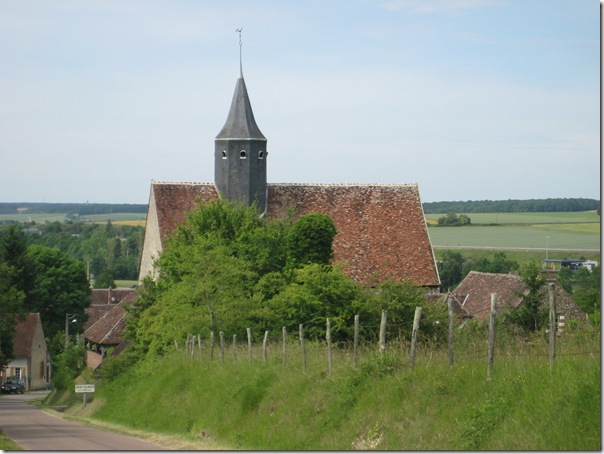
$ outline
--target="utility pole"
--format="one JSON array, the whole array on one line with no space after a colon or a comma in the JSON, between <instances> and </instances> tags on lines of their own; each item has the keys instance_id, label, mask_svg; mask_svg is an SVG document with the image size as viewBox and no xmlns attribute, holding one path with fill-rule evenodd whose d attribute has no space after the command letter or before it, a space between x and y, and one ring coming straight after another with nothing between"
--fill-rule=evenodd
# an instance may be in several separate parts
<instances>
[{"instance_id":1,"label":"utility pole","mask_svg":"<svg viewBox=\"0 0 604 454\"><path fill-rule=\"evenodd\" d=\"M78 314L70 314L66 313L65 316L65 349L66 351L68 347L69 331L69 323L75 322L78 320L74 318Z\"/></svg>"}]
</instances>

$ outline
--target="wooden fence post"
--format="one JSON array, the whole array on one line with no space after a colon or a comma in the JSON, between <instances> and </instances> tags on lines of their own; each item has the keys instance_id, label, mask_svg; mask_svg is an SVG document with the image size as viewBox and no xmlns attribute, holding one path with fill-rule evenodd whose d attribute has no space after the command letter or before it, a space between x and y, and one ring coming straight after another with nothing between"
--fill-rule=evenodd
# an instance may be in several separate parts
<instances>
[{"instance_id":1,"label":"wooden fence post","mask_svg":"<svg viewBox=\"0 0 604 454\"><path fill-rule=\"evenodd\" d=\"M224 353L225 355L224 348L224 333L225 332L221 331L219 333L220 341L221 355L221 359L224 363Z\"/></svg>"},{"instance_id":2,"label":"wooden fence post","mask_svg":"<svg viewBox=\"0 0 604 454\"><path fill-rule=\"evenodd\" d=\"M237 346L237 336L235 335L233 335L233 341L232 345L233 351L234 363L237 363L237 354L236 350Z\"/></svg>"},{"instance_id":3,"label":"wooden fence post","mask_svg":"<svg viewBox=\"0 0 604 454\"><path fill-rule=\"evenodd\" d=\"M285 367L286 363L286 344L287 334L287 330L285 326L283 326L282 329L283 340L282 357L282 367Z\"/></svg>"},{"instance_id":4,"label":"wooden fence post","mask_svg":"<svg viewBox=\"0 0 604 454\"><path fill-rule=\"evenodd\" d=\"M452 367L454 362L454 315L452 302L450 295L447 301L448 311L449 326L448 339L448 348L449 366Z\"/></svg>"},{"instance_id":5,"label":"wooden fence post","mask_svg":"<svg viewBox=\"0 0 604 454\"><path fill-rule=\"evenodd\" d=\"M331 319L327 318L326 323L326 337L328 349L328 374L331 374L332 366L332 350L331 331L330 320Z\"/></svg>"},{"instance_id":6,"label":"wooden fence post","mask_svg":"<svg viewBox=\"0 0 604 454\"><path fill-rule=\"evenodd\" d=\"M359 315L355 315L354 318L354 334L353 355L353 363L355 368L357 367L358 363L358 354L359 332Z\"/></svg>"},{"instance_id":7,"label":"wooden fence post","mask_svg":"<svg viewBox=\"0 0 604 454\"><path fill-rule=\"evenodd\" d=\"M550 282L548 292L549 290L549 351L550 371L553 370L555 357L555 348L557 327L556 324L556 310L555 289L554 284Z\"/></svg>"},{"instance_id":8,"label":"wooden fence post","mask_svg":"<svg viewBox=\"0 0 604 454\"><path fill-rule=\"evenodd\" d=\"M210 358L212 362L214 358L215 339L214 331L211 331L210 335L211 351Z\"/></svg>"},{"instance_id":9,"label":"wooden fence post","mask_svg":"<svg viewBox=\"0 0 604 454\"><path fill-rule=\"evenodd\" d=\"M251 328L248 328L246 329L247 333L248 345L248 350L249 362L251 365L252 359L252 341Z\"/></svg>"},{"instance_id":10,"label":"wooden fence post","mask_svg":"<svg viewBox=\"0 0 604 454\"><path fill-rule=\"evenodd\" d=\"M304 336L303 324L299 324L299 335L301 346L303 358L303 372L306 373L307 367L307 361Z\"/></svg>"},{"instance_id":11,"label":"wooden fence post","mask_svg":"<svg viewBox=\"0 0 604 454\"><path fill-rule=\"evenodd\" d=\"M410 356L410 368L414 367L416 352L416 345L418 332L422 309L422 307L416 307L415 312L413 324L412 335L411 351Z\"/></svg>"},{"instance_id":12,"label":"wooden fence post","mask_svg":"<svg viewBox=\"0 0 604 454\"><path fill-rule=\"evenodd\" d=\"M269 331L265 331L265 333L263 341L263 359L266 364L267 358L267 346Z\"/></svg>"},{"instance_id":13,"label":"wooden fence post","mask_svg":"<svg viewBox=\"0 0 604 454\"><path fill-rule=\"evenodd\" d=\"M192 360L194 357L195 350L196 336L194 335L192 335L191 340L191 349L190 356Z\"/></svg>"},{"instance_id":14,"label":"wooden fence post","mask_svg":"<svg viewBox=\"0 0 604 454\"><path fill-rule=\"evenodd\" d=\"M197 338L199 350L199 359L201 362L202 358L201 339L201 336L198 332Z\"/></svg>"},{"instance_id":15,"label":"wooden fence post","mask_svg":"<svg viewBox=\"0 0 604 454\"><path fill-rule=\"evenodd\" d=\"M494 355L496 328L495 326L496 322L496 313L497 293L491 293L491 305L489 327L489 336L488 357L488 361L487 380L491 380L492 376L494 361Z\"/></svg>"},{"instance_id":16,"label":"wooden fence post","mask_svg":"<svg viewBox=\"0 0 604 454\"><path fill-rule=\"evenodd\" d=\"M387 322L387 311L382 309L379 338L379 350L383 353L385 349L386 324Z\"/></svg>"}]
</instances>

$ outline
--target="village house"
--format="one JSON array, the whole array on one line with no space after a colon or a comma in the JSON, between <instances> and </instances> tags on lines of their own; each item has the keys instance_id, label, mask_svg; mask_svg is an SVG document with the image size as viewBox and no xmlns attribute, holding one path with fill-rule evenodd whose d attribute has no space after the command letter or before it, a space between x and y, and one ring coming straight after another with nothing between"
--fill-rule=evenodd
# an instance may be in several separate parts
<instances>
[{"instance_id":1,"label":"village house","mask_svg":"<svg viewBox=\"0 0 604 454\"><path fill-rule=\"evenodd\" d=\"M390 277L396 281L409 280L434 292L438 292L440 281L421 202L417 184L317 184L267 183L267 140L256 124L244 79L240 73L225 125L215 139L214 160L215 183L167 182L152 181L139 280L154 273L153 264L163 249L166 236L186 219L186 213L196 208L198 203L208 203L221 197L249 205L256 202L262 215L270 219L281 219L293 213L295 218L311 212L327 214L333 219L337 232L333 245L334 261L341 263L345 272L359 283L374 285Z\"/></svg>"},{"instance_id":2,"label":"village house","mask_svg":"<svg viewBox=\"0 0 604 454\"><path fill-rule=\"evenodd\" d=\"M46 389L51 378L51 370L44 333L39 313L30 313L23 321L18 323L15 328L15 336L13 352L13 360L9 362L1 374L0 380L3 384L8 378L12 378L22 380L26 390Z\"/></svg>"},{"instance_id":3,"label":"village house","mask_svg":"<svg viewBox=\"0 0 604 454\"><path fill-rule=\"evenodd\" d=\"M82 336L86 347L86 364L93 369L97 368L107 356L110 349L115 348L124 342L123 334L126 328L125 319L126 312L123 307L136 300L138 296L135 289L109 289L92 289L92 303L86 310L89 317L84 327L85 331Z\"/></svg>"},{"instance_id":4,"label":"village house","mask_svg":"<svg viewBox=\"0 0 604 454\"><path fill-rule=\"evenodd\" d=\"M462 323L471 319L483 322L488 319L491 308L491 294L496 292L497 296L496 312L500 313L518 308L522 304L523 298L528 292L520 276L516 274L502 274L471 271L455 290L447 293L445 297L445 302L451 301L455 314ZM558 321L558 331L563 331L564 326L570 321L582 323L587 321L587 316L577 305L569 294L557 281L554 277L547 280L541 291L543 305L549 306L548 284L553 284L556 303L556 317Z\"/></svg>"}]
</instances>

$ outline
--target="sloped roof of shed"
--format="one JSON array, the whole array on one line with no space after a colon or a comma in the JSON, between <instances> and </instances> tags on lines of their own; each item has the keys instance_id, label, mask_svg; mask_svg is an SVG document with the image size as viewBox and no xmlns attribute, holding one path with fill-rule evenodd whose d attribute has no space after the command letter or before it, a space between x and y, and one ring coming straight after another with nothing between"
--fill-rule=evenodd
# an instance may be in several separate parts
<instances>
[{"instance_id":1,"label":"sloped roof of shed","mask_svg":"<svg viewBox=\"0 0 604 454\"><path fill-rule=\"evenodd\" d=\"M83 333L84 338L97 344L116 345L120 343L123 339L123 332L126 326L124 320L126 313L121 304L116 304L95 323Z\"/></svg>"},{"instance_id":2,"label":"sloped roof of shed","mask_svg":"<svg viewBox=\"0 0 604 454\"><path fill-rule=\"evenodd\" d=\"M491 305L491 293L497 293L497 303L496 307L498 311L507 308L515 308L519 306L522 301L522 296L528 293L519 275L511 274L485 273L483 272L471 271L453 292L457 300L462 302L462 308L476 319L483 320L489 316Z\"/></svg>"}]
</instances>

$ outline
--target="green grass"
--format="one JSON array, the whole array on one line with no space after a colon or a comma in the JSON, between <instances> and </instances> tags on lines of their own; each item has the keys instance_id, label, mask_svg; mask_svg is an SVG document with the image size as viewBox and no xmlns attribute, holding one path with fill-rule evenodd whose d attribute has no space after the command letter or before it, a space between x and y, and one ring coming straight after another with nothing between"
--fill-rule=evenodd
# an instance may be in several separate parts
<instances>
[{"instance_id":1,"label":"green grass","mask_svg":"<svg viewBox=\"0 0 604 454\"><path fill-rule=\"evenodd\" d=\"M486 381L486 355L484 340L460 342L454 366L449 368L446 350L419 346L415 368L409 369L408 345L388 344L387 352L381 356L372 349L363 352L358 369L353 367L350 352L341 349L334 353L333 370L328 374L325 345L309 343L308 369L303 373L299 347L293 341L289 348L287 364L282 368L279 345L271 345L269 361L264 364L258 351L250 364L244 349L239 352L237 364L229 354L225 362L191 359L180 353L140 365L133 371L111 382L98 384L96 398L106 401L92 418L125 425L132 428L186 436L193 440L217 440L227 449L298 450L339 450L362 449L408 450L600 450L600 349L598 335L592 337L568 336L561 340L554 369L550 371L546 344L541 336L526 342L502 336L497 352L492 380Z\"/></svg>"},{"instance_id":2,"label":"green grass","mask_svg":"<svg viewBox=\"0 0 604 454\"><path fill-rule=\"evenodd\" d=\"M23 450L23 448L19 445L4 435L0 429L0 450L4 451Z\"/></svg>"},{"instance_id":3,"label":"green grass","mask_svg":"<svg viewBox=\"0 0 604 454\"><path fill-rule=\"evenodd\" d=\"M469 247L514 248L518 249L531 248L546 249L546 235L548 249L583 250L600 250L600 242L599 224L587 224L594 227L584 228L582 223L576 228L572 228L567 224L560 224L518 225L511 224L502 226L483 226L443 227L429 227L429 234L433 247Z\"/></svg>"},{"instance_id":4,"label":"green grass","mask_svg":"<svg viewBox=\"0 0 604 454\"><path fill-rule=\"evenodd\" d=\"M557 223L600 223L600 218L595 211L586 211L584 212L545 212L523 213L456 213L459 214L465 214L471 218L472 224L534 224ZM435 221L447 214L426 214L425 219Z\"/></svg>"}]
</instances>

